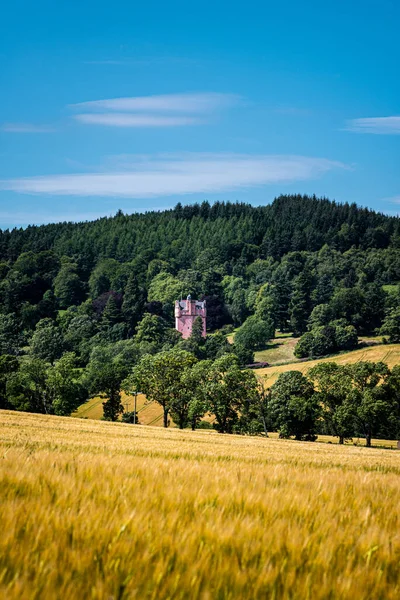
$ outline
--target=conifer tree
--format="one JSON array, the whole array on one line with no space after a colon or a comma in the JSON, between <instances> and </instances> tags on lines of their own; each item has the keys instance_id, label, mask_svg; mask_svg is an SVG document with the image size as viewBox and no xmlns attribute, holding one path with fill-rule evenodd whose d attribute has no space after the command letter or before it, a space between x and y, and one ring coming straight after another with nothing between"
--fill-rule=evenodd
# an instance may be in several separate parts
<instances>
[{"instance_id":1,"label":"conifer tree","mask_svg":"<svg viewBox=\"0 0 400 600\"><path fill-rule=\"evenodd\" d=\"M128 327L128 336L132 336L135 328L143 312L144 303L145 299L143 290L139 287L136 275L132 274L129 277L124 293L122 308L122 315Z\"/></svg>"},{"instance_id":2,"label":"conifer tree","mask_svg":"<svg viewBox=\"0 0 400 600\"><path fill-rule=\"evenodd\" d=\"M293 331L294 335L302 335L307 329L307 321L310 315L312 306L310 297L312 289L312 284L311 275L307 269L305 269L296 278L289 308L290 312L290 324Z\"/></svg>"},{"instance_id":3,"label":"conifer tree","mask_svg":"<svg viewBox=\"0 0 400 600\"><path fill-rule=\"evenodd\" d=\"M112 328L116 324L120 321L121 317L121 312L119 308L116 299L112 293L109 297L106 305L102 315L102 327L104 330L108 330Z\"/></svg>"}]
</instances>

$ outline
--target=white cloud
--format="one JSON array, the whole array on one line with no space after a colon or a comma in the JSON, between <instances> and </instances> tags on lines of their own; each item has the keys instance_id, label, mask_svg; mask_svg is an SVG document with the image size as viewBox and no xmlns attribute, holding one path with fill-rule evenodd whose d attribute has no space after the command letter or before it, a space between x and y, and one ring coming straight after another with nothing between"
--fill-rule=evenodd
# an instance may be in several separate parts
<instances>
[{"instance_id":1,"label":"white cloud","mask_svg":"<svg viewBox=\"0 0 400 600\"><path fill-rule=\"evenodd\" d=\"M181 94L157 95L150 96L117 98L91 101L70 105L71 108L94 110L127 111L130 112L163 112L204 113L235 104L239 101L239 97L231 94L211 93Z\"/></svg>"},{"instance_id":2,"label":"white cloud","mask_svg":"<svg viewBox=\"0 0 400 600\"><path fill-rule=\"evenodd\" d=\"M22 133L45 133L54 132L55 128L45 125L38 125L27 123L4 123L1 127L2 130L7 132Z\"/></svg>"},{"instance_id":3,"label":"white cloud","mask_svg":"<svg viewBox=\"0 0 400 600\"><path fill-rule=\"evenodd\" d=\"M202 121L194 117L184 116L164 116L140 114L118 113L84 113L75 115L73 118L82 123L121 127L167 127L189 125L200 123Z\"/></svg>"},{"instance_id":4,"label":"white cloud","mask_svg":"<svg viewBox=\"0 0 400 600\"><path fill-rule=\"evenodd\" d=\"M400 116L391 116L387 117L382 117L364 118L354 119L347 122L346 130L359 133L382 134L400 134Z\"/></svg>"},{"instance_id":5,"label":"white cloud","mask_svg":"<svg viewBox=\"0 0 400 600\"><path fill-rule=\"evenodd\" d=\"M398 196L394 196L382 199L383 202L388 202L393 203L400 204L400 195L396 195Z\"/></svg>"},{"instance_id":6,"label":"white cloud","mask_svg":"<svg viewBox=\"0 0 400 600\"><path fill-rule=\"evenodd\" d=\"M0 189L23 193L40 194L140 198L198 193L211 193L276 183L313 179L333 169L340 168L348 168L344 164L326 159L297 156L264 155L202 154L192 153L179 156L159 156L134 161L128 166L125 159L124 167L130 170L124 170L95 173L45 176L0 181Z\"/></svg>"}]
</instances>

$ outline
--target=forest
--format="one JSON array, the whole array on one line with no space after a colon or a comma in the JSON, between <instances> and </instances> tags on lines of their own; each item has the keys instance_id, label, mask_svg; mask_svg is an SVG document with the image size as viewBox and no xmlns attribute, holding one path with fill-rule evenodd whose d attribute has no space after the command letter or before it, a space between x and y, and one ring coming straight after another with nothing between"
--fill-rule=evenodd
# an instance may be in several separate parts
<instances>
[{"instance_id":1,"label":"forest","mask_svg":"<svg viewBox=\"0 0 400 600\"><path fill-rule=\"evenodd\" d=\"M297 358L320 357L357 347L359 336L382 334L389 342L400 342L400 220L351 204L339 204L326 198L299 196L281 196L268 205L257 207L242 203L203 203L183 206L179 203L171 210L128 215L118 211L116 216L83 223L62 223L0 231L0 408L68 415L91 395L104 394L104 418L115 420L121 412L120 389L129 381L158 358L179 358L199 370L194 379L209 377L216 364L221 366L219 379L228 372L246 389L244 366L254 361L254 352L266 345L276 332L291 332L299 339L295 351ZM173 301L188 294L207 301L207 338L203 340L196 329L190 339L184 341L174 328ZM209 405L196 397L198 412L193 405L182 421L187 426L192 413L195 427ZM395 434L398 426L392 411L390 421L376 431ZM244 409L238 410L229 430L248 427L238 424ZM234 328L236 332L233 345L226 338ZM378 380L388 376L377 366ZM207 363L209 371L201 373Z\"/></svg>"}]
</instances>

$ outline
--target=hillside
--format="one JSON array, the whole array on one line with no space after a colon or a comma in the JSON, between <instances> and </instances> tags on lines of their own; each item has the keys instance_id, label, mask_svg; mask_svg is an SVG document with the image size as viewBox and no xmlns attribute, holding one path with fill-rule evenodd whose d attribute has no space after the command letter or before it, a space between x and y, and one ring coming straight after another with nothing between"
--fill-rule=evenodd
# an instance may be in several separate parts
<instances>
[{"instance_id":1,"label":"hillside","mask_svg":"<svg viewBox=\"0 0 400 600\"><path fill-rule=\"evenodd\" d=\"M126 215L119 211L116 216L83 223L61 223L0 232L0 258L15 260L21 252L53 250L57 255L82 256L93 264L101 258L115 258L120 261L128 261L144 252L150 260L169 247L168 254L182 266L190 264L202 251L212 248L222 253L222 260L230 259L233 252L238 258L247 245L247 252L252 252L252 245L263 247L263 253L279 257L293 250L316 251L326 243L331 244L344 251L354 246L375 247L388 247L391 243L391 236L399 234L399 220L352 204L339 204L322 198L294 195L278 197L273 203L258 207L243 203L207 203L183 206L179 203L173 210Z\"/></svg>"},{"instance_id":2,"label":"hillside","mask_svg":"<svg viewBox=\"0 0 400 600\"><path fill-rule=\"evenodd\" d=\"M187 352L197 360L217 361L223 354L234 353L240 367L260 359L271 364L292 360L297 338L301 340L298 356L322 356L356 348L360 339L380 333L396 344L400 339L400 219L348 204L339 204L323 198L296 195L279 197L267 206L227 203L179 205L167 211L128 215L118 212L114 217L83 223L64 223L0 232L0 391L0 408L70 415L89 397L108 398L106 418L117 419L120 409L118 395L124 381L147 356L157 356L162 352ZM184 340L175 329L174 302L189 295L207 303L207 336ZM156 423L159 415L148 405L141 407L143 423ZM101 415L102 401L91 401L82 416ZM226 340L232 330L236 331L233 345Z\"/></svg>"},{"instance_id":3,"label":"hillside","mask_svg":"<svg viewBox=\"0 0 400 600\"><path fill-rule=\"evenodd\" d=\"M140 424L146 425L161 426L163 425L162 418L162 409L157 403L146 403L146 397L142 394L138 394L137 399L137 405L138 417ZM103 406L104 398L95 397L80 406L71 416L84 419L93 419L98 420L103 418ZM134 408L134 401L133 397L129 396L122 392L122 401L125 411L132 411Z\"/></svg>"},{"instance_id":4,"label":"hillside","mask_svg":"<svg viewBox=\"0 0 400 600\"><path fill-rule=\"evenodd\" d=\"M387 344L367 347L348 352L332 357L327 357L315 360L301 362L291 363L259 369L256 372L258 376L266 378L268 385L272 385L281 373L293 370L299 371L305 374L314 366L322 362L333 361L339 364L353 364L362 361L383 362L387 364L390 368L400 363L400 344Z\"/></svg>"},{"instance_id":5,"label":"hillside","mask_svg":"<svg viewBox=\"0 0 400 600\"><path fill-rule=\"evenodd\" d=\"M0 499L2 507L2 535L0 539L0 595L8 600L32 597L33 591L43 598L177 598L231 598L291 597L321 600L331 597L352 600L359 597L361 584L363 597L397 600L400 592L398 561L400 550L398 504L399 457L395 451L323 444L316 444L175 430L0 411L2 466L0 477Z\"/></svg>"}]
</instances>

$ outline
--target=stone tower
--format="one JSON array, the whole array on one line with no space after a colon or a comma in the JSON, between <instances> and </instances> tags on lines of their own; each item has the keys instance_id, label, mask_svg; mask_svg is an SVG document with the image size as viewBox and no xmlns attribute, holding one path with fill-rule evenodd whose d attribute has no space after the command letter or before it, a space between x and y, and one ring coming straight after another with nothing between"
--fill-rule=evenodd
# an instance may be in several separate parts
<instances>
[{"instance_id":1,"label":"stone tower","mask_svg":"<svg viewBox=\"0 0 400 600\"><path fill-rule=\"evenodd\" d=\"M202 336L206 337L206 301L193 300L189 294L187 298L188 299L175 302L175 317L176 329L181 333L183 338L186 339L190 337L194 320L198 317L201 317L203 325L203 329Z\"/></svg>"}]
</instances>

